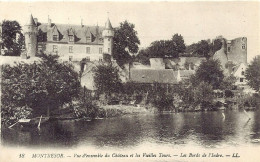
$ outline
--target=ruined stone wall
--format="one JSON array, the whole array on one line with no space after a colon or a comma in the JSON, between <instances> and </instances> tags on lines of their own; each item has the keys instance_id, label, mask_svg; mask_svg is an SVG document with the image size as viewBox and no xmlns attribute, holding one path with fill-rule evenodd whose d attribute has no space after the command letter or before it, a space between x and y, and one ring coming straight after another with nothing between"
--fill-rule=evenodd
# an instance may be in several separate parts
<instances>
[{"instance_id":1,"label":"ruined stone wall","mask_svg":"<svg viewBox=\"0 0 260 162\"><path fill-rule=\"evenodd\" d=\"M165 62L164 64L163 58L150 58L150 64L152 69L165 69Z\"/></svg>"},{"instance_id":2,"label":"ruined stone wall","mask_svg":"<svg viewBox=\"0 0 260 162\"><path fill-rule=\"evenodd\" d=\"M228 61L227 56L225 52L225 49L223 44L222 43L222 48L216 52L213 56L213 59L218 60L219 60L223 70L224 68L225 70L225 65L226 65Z\"/></svg>"}]
</instances>

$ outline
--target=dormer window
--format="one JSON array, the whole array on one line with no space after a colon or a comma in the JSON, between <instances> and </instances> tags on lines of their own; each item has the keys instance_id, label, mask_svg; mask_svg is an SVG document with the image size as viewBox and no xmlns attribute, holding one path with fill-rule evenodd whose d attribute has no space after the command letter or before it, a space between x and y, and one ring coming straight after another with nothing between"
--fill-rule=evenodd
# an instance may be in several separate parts
<instances>
[{"instance_id":1,"label":"dormer window","mask_svg":"<svg viewBox=\"0 0 260 162\"><path fill-rule=\"evenodd\" d=\"M73 35L69 35L69 42L74 42L74 36Z\"/></svg>"},{"instance_id":2,"label":"dormer window","mask_svg":"<svg viewBox=\"0 0 260 162\"><path fill-rule=\"evenodd\" d=\"M89 36L86 37L87 42L91 42L91 37Z\"/></svg>"},{"instance_id":3,"label":"dormer window","mask_svg":"<svg viewBox=\"0 0 260 162\"><path fill-rule=\"evenodd\" d=\"M245 44L242 44L242 49L245 49L246 48Z\"/></svg>"},{"instance_id":4,"label":"dormer window","mask_svg":"<svg viewBox=\"0 0 260 162\"><path fill-rule=\"evenodd\" d=\"M53 35L53 41L58 41L58 35Z\"/></svg>"}]
</instances>

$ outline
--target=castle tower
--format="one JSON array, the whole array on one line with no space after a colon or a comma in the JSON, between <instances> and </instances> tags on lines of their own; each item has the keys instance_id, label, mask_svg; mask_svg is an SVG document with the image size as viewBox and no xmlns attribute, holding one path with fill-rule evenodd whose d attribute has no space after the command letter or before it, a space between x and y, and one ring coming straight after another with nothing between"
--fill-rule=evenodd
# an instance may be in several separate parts
<instances>
[{"instance_id":1,"label":"castle tower","mask_svg":"<svg viewBox=\"0 0 260 162\"><path fill-rule=\"evenodd\" d=\"M26 47L27 57L35 57L35 56L37 52L37 27L35 23L32 15L30 15L29 21L24 27L25 44Z\"/></svg>"},{"instance_id":2,"label":"castle tower","mask_svg":"<svg viewBox=\"0 0 260 162\"><path fill-rule=\"evenodd\" d=\"M106 24L105 23L105 28L102 33L102 34L104 41L103 49L103 53L106 54L112 55L113 47L113 43L114 31L113 29L110 21L108 17Z\"/></svg>"}]
</instances>

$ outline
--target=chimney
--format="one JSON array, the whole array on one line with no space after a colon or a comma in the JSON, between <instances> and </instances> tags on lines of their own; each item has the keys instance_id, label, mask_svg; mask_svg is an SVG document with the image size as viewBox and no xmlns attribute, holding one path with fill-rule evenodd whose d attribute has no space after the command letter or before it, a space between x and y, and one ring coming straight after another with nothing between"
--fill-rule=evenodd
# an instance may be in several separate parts
<instances>
[{"instance_id":1,"label":"chimney","mask_svg":"<svg viewBox=\"0 0 260 162\"><path fill-rule=\"evenodd\" d=\"M83 27L84 26L83 23L83 19L81 17L81 26Z\"/></svg>"},{"instance_id":2,"label":"chimney","mask_svg":"<svg viewBox=\"0 0 260 162\"><path fill-rule=\"evenodd\" d=\"M35 25L37 26L38 24L38 19L36 18L34 18Z\"/></svg>"},{"instance_id":3,"label":"chimney","mask_svg":"<svg viewBox=\"0 0 260 162\"><path fill-rule=\"evenodd\" d=\"M48 16L48 27L51 27L51 19L49 18L49 14Z\"/></svg>"}]
</instances>

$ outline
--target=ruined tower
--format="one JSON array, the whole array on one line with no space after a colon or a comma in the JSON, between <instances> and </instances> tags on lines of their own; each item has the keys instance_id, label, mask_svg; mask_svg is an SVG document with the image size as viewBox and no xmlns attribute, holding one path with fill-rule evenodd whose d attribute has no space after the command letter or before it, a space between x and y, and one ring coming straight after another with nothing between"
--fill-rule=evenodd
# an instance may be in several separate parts
<instances>
[{"instance_id":1,"label":"ruined tower","mask_svg":"<svg viewBox=\"0 0 260 162\"><path fill-rule=\"evenodd\" d=\"M26 48L27 57L35 57L37 52L37 27L35 23L32 15L30 15L29 21L27 23L24 27L25 44Z\"/></svg>"},{"instance_id":2,"label":"ruined tower","mask_svg":"<svg viewBox=\"0 0 260 162\"><path fill-rule=\"evenodd\" d=\"M245 63L243 64L247 65L247 38L245 37L241 37L228 41L227 42L227 57L228 61L232 61L234 64Z\"/></svg>"}]
</instances>

